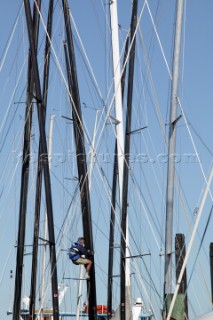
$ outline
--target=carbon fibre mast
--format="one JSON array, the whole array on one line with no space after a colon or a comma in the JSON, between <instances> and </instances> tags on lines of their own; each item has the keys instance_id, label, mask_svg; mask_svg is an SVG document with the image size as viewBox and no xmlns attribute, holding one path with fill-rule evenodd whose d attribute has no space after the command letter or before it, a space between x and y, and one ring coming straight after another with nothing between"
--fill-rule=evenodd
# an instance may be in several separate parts
<instances>
[{"instance_id":1,"label":"carbon fibre mast","mask_svg":"<svg viewBox=\"0 0 213 320\"><path fill-rule=\"evenodd\" d=\"M164 292L164 310L167 314L169 307L167 304L172 296L172 256L174 251L172 246L173 240L173 210L174 188L175 164L173 157L175 153L176 145L176 126L178 121L180 117L177 116L178 90L179 69L181 44L182 22L183 16L184 0L177 0L176 17L175 39L174 46L173 58L172 79L171 89L170 108L170 122L169 127L168 150L168 156L167 179L166 204L166 218L165 241L165 269Z\"/></svg>"},{"instance_id":2,"label":"carbon fibre mast","mask_svg":"<svg viewBox=\"0 0 213 320\"><path fill-rule=\"evenodd\" d=\"M110 224L109 243L108 264L108 281L107 302L107 306L108 312L111 317L112 314L112 300L113 278L113 263L114 243L114 239L115 217L116 204L117 182L118 167L117 150L117 138L115 142L114 153L113 178L112 185L111 209ZM124 71L123 72L121 81L122 99L123 99L125 84L126 67L125 63L129 44L129 34L126 39L126 43L125 48L123 60Z\"/></svg>"},{"instance_id":3,"label":"carbon fibre mast","mask_svg":"<svg viewBox=\"0 0 213 320\"><path fill-rule=\"evenodd\" d=\"M33 80L33 76L31 54L31 50L29 50L28 67L28 82L27 86L26 107L25 116L24 139L23 150L22 163L21 186L20 200L19 217L19 225L17 245L16 269L15 280L15 286L13 310L13 320L19 319L19 315L21 303L22 280L23 270L24 250L25 240L26 218L27 206L28 184L29 178L30 156L31 133L32 123L32 115L33 87L34 83ZM39 28L39 15L37 9L36 4L34 2L33 13L33 25L35 44L35 51L37 51L38 36ZM40 6L40 0L38 0L37 5Z\"/></svg>"},{"instance_id":4,"label":"carbon fibre mast","mask_svg":"<svg viewBox=\"0 0 213 320\"><path fill-rule=\"evenodd\" d=\"M127 274L129 266L127 266L126 261L126 256L127 252L129 252L127 240L127 231L128 218L127 214L128 200L128 196L129 158L130 148L131 126L132 108L133 86L134 70L135 52L135 48L136 40L135 33L137 22L137 14L138 0L134 0L133 3L131 22L130 37L130 43L133 41L129 57L128 81L127 102L126 124L125 133L125 146L124 153L125 159L124 166L123 179L122 206L121 229L121 242L120 271L121 275L120 280L120 319L123 320L129 319L130 314L127 314L127 307L131 306L130 291L130 282Z\"/></svg>"},{"instance_id":5,"label":"carbon fibre mast","mask_svg":"<svg viewBox=\"0 0 213 320\"><path fill-rule=\"evenodd\" d=\"M83 229L86 245L93 253L94 251L93 244L92 227L91 206L90 202L89 185L88 172L86 158L84 137L80 99L77 75L76 64L74 50L72 31L71 26L69 15L69 9L68 5L67 0L62 0L63 7L67 41L67 45L64 43L66 65L68 82L69 87L70 101L72 109L72 113L74 129L74 133L76 149L76 153L78 173L80 192L82 215ZM89 319L91 320L96 319L96 292L95 269L94 258L93 261L92 268L90 272L90 281L86 283L88 287L89 313Z\"/></svg>"}]
</instances>

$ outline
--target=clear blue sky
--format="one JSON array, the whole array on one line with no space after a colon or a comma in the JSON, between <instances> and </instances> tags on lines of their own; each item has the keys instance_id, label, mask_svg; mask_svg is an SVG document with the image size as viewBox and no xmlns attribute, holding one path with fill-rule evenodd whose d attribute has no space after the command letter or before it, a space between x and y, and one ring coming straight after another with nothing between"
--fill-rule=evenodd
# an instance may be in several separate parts
<instances>
[{"instance_id":1,"label":"clear blue sky","mask_svg":"<svg viewBox=\"0 0 213 320\"><path fill-rule=\"evenodd\" d=\"M134 269L132 293L134 299L141 295L148 308L150 298L158 316L163 288L163 258L158 257L164 246L166 164L165 160L166 148L157 116L159 109L163 127L168 135L170 84L169 76L147 8L145 8L137 37L133 108L132 130L147 126L149 128L138 134L132 135L131 154L131 175L129 185L129 206L130 246L133 254L147 253L152 255L143 261L136 260L142 279ZM22 0L8 0L1 3L0 18L1 31L0 36L0 206L0 320L6 319L6 312L10 306L10 270L15 271L16 244L18 223L21 169L19 160L22 150L27 71L28 37ZM49 115L55 114L53 138L53 157L51 178L56 238L57 238L70 203L72 201L69 217L66 221L64 234L57 243L58 257L58 274L59 282L63 282L63 277L78 276L78 268L71 265L62 249L66 249L82 233L79 196L75 194L77 184L76 179L75 151L72 124L61 116L71 116L69 102L64 83L66 76L63 52L64 28L61 1L55 1L53 36L53 47L58 60L52 52L47 117L47 133L49 128ZM208 176L212 160L213 144L212 140L213 96L212 84L213 64L212 20L213 4L212 0L186 0L181 58L179 96L206 176ZM75 31L75 46L82 110L85 127L86 145L87 153L92 135L97 108L103 110L102 98L108 109L113 95L111 49L109 30L109 17L106 1L102 0L69 1L71 10L99 88L100 97L87 63L78 37ZM104 126L106 112L100 120L96 138L98 161L94 167L91 186L91 199L96 266L98 303L106 304L107 263L111 184L112 179L114 140L114 125L108 123ZM199 163L192 158L195 153L184 120L180 119L177 131L177 150L178 162L175 167L181 186L175 188L175 203L174 232L185 233L187 243L195 219L194 210L200 203L204 182ZM211 309L210 296L209 261L208 256L212 225L212 220L207 231L204 243L189 286L190 319ZM149 5L156 24L158 33L166 58L171 69L175 12L175 0L148 0ZM32 164L30 172L27 218L26 244L32 244L36 167L38 140L37 111L34 107L32 134ZM118 0L120 47L122 49L130 21L132 0ZM189 263L188 276L190 276L195 258L211 207L211 201L209 197L204 208L203 217ZM77 282L68 281L69 288L62 309L75 311ZM23 295L29 296L31 259L31 255L26 255L24 265ZM44 29L42 23L40 27L38 61L42 77L44 50ZM116 277L113 296L114 308L119 302L119 282ZM119 274L119 252L116 248L114 274ZM47 0L41 5L45 22L47 13ZM8 42L20 9L20 15L9 46ZM45 202L45 198L43 193L41 228L42 233ZM116 244L120 241L118 222L118 217L116 227ZM150 289L150 273L156 288ZM145 281L147 297L141 283L141 279ZM139 0L139 13L145 1ZM30 253L32 248L26 246L26 253ZM13 300L14 283L14 278L12 284L12 298ZM124 102L124 115L126 101L125 97Z\"/></svg>"}]
</instances>

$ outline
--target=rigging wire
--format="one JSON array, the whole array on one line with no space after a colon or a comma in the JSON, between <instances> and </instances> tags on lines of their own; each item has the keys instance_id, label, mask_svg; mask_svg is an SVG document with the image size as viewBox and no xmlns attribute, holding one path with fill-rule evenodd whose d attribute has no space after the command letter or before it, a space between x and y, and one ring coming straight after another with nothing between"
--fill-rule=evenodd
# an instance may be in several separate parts
<instances>
[{"instance_id":1,"label":"rigging wire","mask_svg":"<svg viewBox=\"0 0 213 320\"><path fill-rule=\"evenodd\" d=\"M99 32L101 36L103 42L104 44L104 35L101 29L101 22L99 14L97 11L97 4L94 4L94 0L92 1L92 5L96 18L96 20L99 22L97 23L99 28ZM102 5L102 0L100 6L103 8L101 5ZM103 10L104 14L105 14L105 13Z\"/></svg>"},{"instance_id":2,"label":"rigging wire","mask_svg":"<svg viewBox=\"0 0 213 320\"><path fill-rule=\"evenodd\" d=\"M146 66L151 90L152 94L152 96L149 91L148 89L148 92L151 100L152 100L155 107L155 110L158 121L162 132L162 135L164 139L166 144L167 144L166 134L164 126L164 122L161 114L160 107L158 100L157 95L154 84L153 78L151 72L151 68L149 62L148 55L146 51L145 44L144 42L141 28L139 26L139 37L141 41L143 51L144 51L145 58L146 62ZM153 95L153 99L152 97Z\"/></svg>"},{"instance_id":3,"label":"rigging wire","mask_svg":"<svg viewBox=\"0 0 213 320\"><path fill-rule=\"evenodd\" d=\"M182 77L181 82L182 92L182 96L183 96L184 80L185 63L185 53L186 37L186 15L187 11L186 7L187 1L185 1L184 4L184 11L183 9L184 14L183 19L184 19L183 26L183 33L182 48L183 46L182 55Z\"/></svg>"},{"instance_id":4,"label":"rigging wire","mask_svg":"<svg viewBox=\"0 0 213 320\"><path fill-rule=\"evenodd\" d=\"M148 0L145 0L146 6L148 10L150 17L151 21L153 25L154 30L159 44L162 55L165 62L166 67L170 78L171 81L172 79L172 74L171 74L168 62L166 58L162 44L160 40L160 38L158 34L156 26L151 12L148 2Z\"/></svg>"},{"instance_id":5,"label":"rigging wire","mask_svg":"<svg viewBox=\"0 0 213 320\"><path fill-rule=\"evenodd\" d=\"M93 81L94 85L96 89L100 100L103 106L105 106L104 100L97 81L95 76L91 65L88 57L84 46L79 33L75 22L70 10L69 9L69 13L74 26L75 31L79 40L81 48L83 52L82 57L84 54L86 60L85 65L87 64L88 66L88 72L89 70L91 74L91 78ZM80 53L80 50L79 51Z\"/></svg>"},{"instance_id":6,"label":"rigging wire","mask_svg":"<svg viewBox=\"0 0 213 320\"><path fill-rule=\"evenodd\" d=\"M177 97L177 100L183 116L185 124L191 140L192 145L194 149L196 156L198 160L199 164L203 177L205 181L206 186L208 184L207 180L203 167L201 160L197 151L197 149L193 138L191 132L186 118L185 113L183 110L179 97ZM212 194L210 189L209 188L208 192L210 196L212 201L213 201L213 199Z\"/></svg>"},{"instance_id":7,"label":"rigging wire","mask_svg":"<svg viewBox=\"0 0 213 320\"><path fill-rule=\"evenodd\" d=\"M6 259L3 269L2 274L0 280L0 287L1 287L3 279L5 274L6 268L8 264L9 259L11 255L13 248L12 246L11 248Z\"/></svg>"},{"instance_id":8,"label":"rigging wire","mask_svg":"<svg viewBox=\"0 0 213 320\"><path fill-rule=\"evenodd\" d=\"M187 291L191 282L194 270L195 270L195 266L199 256L200 252L202 248L205 236L208 229L212 214L213 210L213 205L212 205L207 221L204 229L203 234L201 238L197 253L195 259L195 260L192 267L191 273L189 277L189 280L188 281L186 290L185 295L187 294ZM209 298L211 304L211 296L209 292Z\"/></svg>"},{"instance_id":9,"label":"rigging wire","mask_svg":"<svg viewBox=\"0 0 213 320\"><path fill-rule=\"evenodd\" d=\"M191 122L190 124L188 117L186 116L187 121L189 125L192 129L198 138L206 149L210 155L212 157L213 157L213 153L206 143L197 130Z\"/></svg>"},{"instance_id":10,"label":"rigging wire","mask_svg":"<svg viewBox=\"0 0 213 320\"><path fill-rule=\"evenodd\" d=\"M24 5L23 3L22 3L19 10L18 14L13 27L12 30L10 37L9 37L7 45L5 51L4 49L4 54L2 58L2 60L0 66L0 72L1 72L3 67L6 60L7 55L11 44L12 42L13 37L15 33L16 27L17 29L18 22L22 13L22 12Z\"/></svg>"},{"instance_id":11,"label":"rigging wire","mask_svg":"<svg viewBox=\"0 0 213 320\"><path fill-rule=\"evenodd\" d=\"M12 105L12 102L16 93L17 88L21 79L22 74L26 63L27 61L27 57L25 57L25 59L20 71L19 75L18 76L17 83L16 81L15 87L11 95L11 97L5 114L3 118L2 123L0 129L0 134L4 126L8 116L10 110Z\"/></svg>"}]
</instances>

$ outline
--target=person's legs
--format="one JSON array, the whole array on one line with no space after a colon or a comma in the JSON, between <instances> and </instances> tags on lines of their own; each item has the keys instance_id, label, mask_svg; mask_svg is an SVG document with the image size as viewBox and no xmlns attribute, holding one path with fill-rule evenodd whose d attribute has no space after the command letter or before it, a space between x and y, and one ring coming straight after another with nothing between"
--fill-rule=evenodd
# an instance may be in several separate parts
<instances>
[{"instance_id":1,"label":"person's legs","mask_svg":"<svg viewBox=\"0 0 213 320\"><path fill-rule=\"evenodd\" d=\"M86 271L86 276L84 276L88 279L90 278L89 273L91 269L92 263L92 261L88 259L84 258L80 258L74 262L76 263L74 264L81 265L85 265Z\"/></svg>"},{"instance_id":2,"label":"person's legs","mask_svg":"<svg viewBox=\"0 0 213 320\"><path fill-rule=\"evenodd\" d=\"M92 261L88 259L87 258L88 262L86 266L86 271L89 273L91 269L92 265Z\"/></svg>"}]
</instances>

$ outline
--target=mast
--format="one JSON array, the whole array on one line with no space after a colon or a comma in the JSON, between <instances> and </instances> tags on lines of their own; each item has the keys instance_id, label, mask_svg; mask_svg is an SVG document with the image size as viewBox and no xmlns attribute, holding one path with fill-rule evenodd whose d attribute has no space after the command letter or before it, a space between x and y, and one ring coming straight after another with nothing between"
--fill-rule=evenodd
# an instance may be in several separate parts
<instances>
[{"instance_id":1,"label":"mast","mask_svg":"<svg viewBox=\"0 0 213 320\"><path fill-rule=\"evenodd\" d=\"M37 267L38 245L39 230L40 220L40 205L41 201L42 179L42 172L41 149L41 141L39 141L38 164L37 172L36 189L35 208L34 231L33 247L32 266L31 281L30 302L29 313L34 320L35 306L36 279L37 277ZM43 96L44 116L46 120L46 113L47 97L49 76L50 58L50 43L49 38L51 38L52 27L53 5L54 1L50 0L49 5L47 27L47 31L45 49L44 73L43 80ZM46 241L44 246L43 255L46 250ZM44 287L43 279L42 277L42 284ZM46 240L46 236L44 236L45 241Z\"/></svg>"},{"instance_id":2,"label":"mast","mask_svg":"<svg viewBox=\"0 0 213 320\"><path fill-rule=\"evenodd\" d=\"M108 265L108 277L107 304L107 308L109 315L112 315L112 298L113 270L113 266L114 238L115 217L116 203L117 181L118 168L117 153L117 141L115 141L114 154L113 178L112 187L111 208L110 226L109 241ZM127 64L125 64L128 49L129 41L129 36L127 36L124 54L123 61L123 66L125 65L121 80L122 98L123 99L125 83L126 69Z\"/></svg>"},{"instance_id":3,"label":"mast","mask_svg":"<svg viewBox=\"0 0 213 320\"><path fill-rule=\"evenodd\" d=\"M31 50L29 50L28 67L28 77L27 94L26 101L25 122L24 135L23 154L22 163L21 186L20 200L19 217L19 225L17 245L16 269L15 282L15 289L13 311L13 320L19 319L19 314L21 302L22 281L24 249L25 241L26 216L27 206L28 183L29 179L30 153L31 132L32 122L32 111L33 89L33 75L32 73ZM39 25L39 17L36 5L34 2L33 13L33 25L35 44L35 55L37 50L38 37ZM38 6L40 6L40 0L37 1Z\"/></svg>"},{"instance_id":4,"label":"mast","mask_svg":"<svg viewBox=\"0 0 213 320\"><path fill-rule=\"evenodd\" d=\"M120 211L122 204L123 178L123 153L124 147L123 126L122 103L124 92L125 83L126 67L125 63L128 49L129 41L129 36L127 36L123 60L123 66L125 66L121 77L120 72L119 45L118 30L117 5L116 0L115 3L111 2L110 4L111 30L113 61L114 80L115 100L115 105L116 119L118 122L116 125L116 137L114 151L114 158L113 175L112 190L111 207L110 228L109 243L108 266L108 288L107 301L108 313L112 316L112 288L113 266L114 237L115 214L116 206L117 177L118 174L118 179L120 190L119 196L120 202Z\"/></svg>"},{"instance_id":5,"label":"mast","mask_svg":"<svg viewBox=\"0 0 213 320\"><path fill-rule=\"evenodd\" d=\"M64 46L65 50L65 55L67 71L67 75L69 87L70 97L72 109L72 113L74 129L74 133L76 149L76 153L78 173L80 190L81 204L83 225L83 230L87 249L88 248L94 253L92 230L92 223L91 210L89 188L88 172L87 167L85 148L81 108L76 67L71 25L69 17L69 10L67 0L62 0L67 39L68 51L65 44ZM95 273L95 269L94 258L90 275L90 280L88 284L89 302L89 320L96 319L96 292Z\"/></svg>"},{"instance_id":6,"label":"mast","mask_svg":"<svg viewBox=\"0 0 213 320\"><path fill-rule=\"evenodd\" d=\"M36 98L37 102L37 107L39 126L41 147L42 165L44 173L44 177L45 191L47 212L48 220L49 242L50 253L51 275L52 293L53 315L54 320L59 320L58 292L57 269L56 261L55 242L54 226L53 217L52 201L51 190L50 178L47 147L45 128L45 110L42 97L41 90L38 67L37 59L36 57L35 42L33 34L32 18L31 16L29 0L24 0L25 9L27 24L30 47L32 55L32 65L34 81Z\"/></svg>"},{"instance_id":7,"label":"mast","mask_svg":"<svg viewBox=\"0 0 213 320\"><path fill-rule=\"evenodd\" d=\"M47 227L48 223L47 216L47 212L45 211L44 223L43 234L43 238L45 242L43 245L42 252L42 261L41 282L40 297L40 301L41 319L42 317L43 310L45 291L45 275L46 259L46 255L47 235ZM51 171L51 166L52 160L51 162L52 148L53 125L55 116L51 114L50 118L49 137L48 147L48 151L49 167Z\"/></svg>"},{"instance_id":8,"label":"mast","mask_svg":"<svg viewBox=\"0 0 213 320\"><path fill-rule=\"evenodd\" d=\"M91 193L91 187L92 175L94 164L95 153L94 151L96 134L97 132L97 127L98 115L100 111L101 110L97 110L96 114L94 127L91 145L90 148L90 156L89 175L89 190ZM78 294L77 299L76 316L76 320L79 320L80 318L80 304L82 295L82 291L83 279L82 281L83 276L83 272L84 266L82 265L80 266L79 279L80 279L79 281Z\"/></svg>"},{"instance_id":9,"label":"mast","mask_svg":"<svg viewBox=\"0 0 213 320\"><path fill-rule=\"evenodd\" d=\"M130 282L127 277L126 270L127 267L126 262L126 253L128 250L126 242L127 238L127 217L128 195L128 182L129 174L128 176L129 166L130 140L132 109L133 85L134 70L135 50L136 37L134 35L136 29L137 21L137 14L138 0L134 0L133 3L131 23L130 40L130 44L134 36L134 40L131 49L129 61L128 83L127 102L126 129L125 130L125 158L123 178L123 193L122 206L121 229L121 259L120 266L121 270L120 285L120 300L121 298L120 307L120 315L121 320L129 319L129 314L127 314L127 303L129 306L130 302L126 300L130 300Z\"/></svg>"},{"instance_id":10,"label":"mast","mask_svg":"<svg viewBox=\"0 0 213 320\"><path fill-rule=\"evenodd\" d=\"M169 138L168 145L168 157L167 180L166 203L166 218L165 241L165 268L164 299L166 299L168 295L172 295L172 255L173 221L173 210L174 188L174 183L175 163L173 157L175 153L176 145L176 125L179 118L177 116L177 105L178 89L179 67L180 59L181 41L182 21L184 4L184 0L178 0L177 3L176 18L175 41L174 46L173 61L172 82L171 89L170 112ZM164 307L165 310L165 304Z\"/></svg>"},{"instance_id":11,"label":"mast","mask_svg":"<svg viewBox=\"0 0 213 320\"><path fill-rule=\"evenodd\" d=\"M121 82L120 59L119 41L118 30L118 25L117 4L117 0L113 0L115 1L110 1L110 12L111 30L112 52L113 64L114 86L115 113L117 122L116 127L117 149L118 173L119 189L120 211L122 204L123 175L124 157L124 141L123 122L122 103Z\"/></svg>"}]
</instances>

